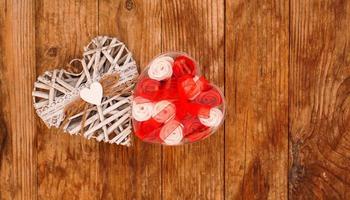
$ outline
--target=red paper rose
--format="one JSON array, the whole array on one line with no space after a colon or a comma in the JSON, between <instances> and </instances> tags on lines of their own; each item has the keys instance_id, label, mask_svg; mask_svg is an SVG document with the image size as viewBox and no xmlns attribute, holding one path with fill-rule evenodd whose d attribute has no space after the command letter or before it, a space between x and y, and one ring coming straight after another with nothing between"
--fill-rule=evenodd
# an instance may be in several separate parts
<instances>
[{"instance_id":1,"label":"red paper rose","mask_svg":"<svg viewBox=\"0 0 350 200\"><path fill-rule=\"evenodd\" d=\"M173 66L173 73L175 77L180 77L184 75L189 75L194 76L196 73L196 66L194 61L186 56L178 56L175 60Z\"/></svg>"}]
</instances>

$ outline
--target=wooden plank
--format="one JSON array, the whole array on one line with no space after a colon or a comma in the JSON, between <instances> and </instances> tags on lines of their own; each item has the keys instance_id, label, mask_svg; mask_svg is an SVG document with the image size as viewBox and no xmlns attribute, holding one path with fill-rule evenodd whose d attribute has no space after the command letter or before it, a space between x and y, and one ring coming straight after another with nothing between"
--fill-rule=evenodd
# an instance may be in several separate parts
<instances>
[{"instance_id":1,"label":"wooden plank","mask_svg":"<svg viewBox=\"0 0 350 200\"><path fill-rule=\"evenodd\" d=\"M203 1L189 1L172 0L168 1L162 1L162 51L182 51L186 52L196 59L202 67L202 71L208 79L223 89L224 89L224 7L224 1L209 0ZM203 141L193 144L183 146L171 147L163 147L162 166L163 199L224 199L224 130L222 127L216 134Z\"/></svg>"},{"instance_id":2,"label":"wooden plank","mask_svg":"<svg viewBox=\"0 0 350 200\"><path fill-rule=\"evenodd\" d=\"M288 38L289 6L287 1L279 0L275 1L269 0L256 0L250 1L238 0L236 1L226 1L226 40L225 44L226 50L226 96L229 109L226 120L225 139L225 182L226 188L225 195L226 199L287 199L288 143Z\"/></svg>"},{"instance_id":3,"label":"wooden plank","mask_svg":"<svg viewBox=\"0 0 350 200\"><path fill-rule=\"evenodd\" d=\"M291 199L350 199L350 142L350 65L350 27L350 2L333 0L327 1L311 0L307 1L291 0L291 15L290 32L291 36L290 47L290 147L290 167L289 171L290 177L289 189Z\"/></svg>"},{"instance_id":4,"label":"wooden plank","mask_svg":"<svg viewBox=\"0 0 350 200\"><path fill-rule=\"evenodd\" d=\"M37 177L36 161L37 163L36 144L36 130L34 114L31 97L32 84L35 79L35 46L34 1L15 1L9 0L5 1L1 0L0 3L0 90L0 190L0 199L37 199L36 179Z\"/></svg>"},{"instance_id":5,"label":"wooden plank","mask_svg":"<svg viewBox=\"0 0 350 200\"><path fill-rule=\"evenodd\" d=\"M143 143L134 137L134 144L131 148L101 144L100 153L100 165L104 167L102 199L161 199L161 150L160 146ZM115 0L109 1L105 0L101 0L99 4L99 34L106 35L115 36L125 43L131 52L133 53L141 71L155 55L159 54L161 47L161 20L160 11L161 5L159 0L152 1L144 0L133 0L121 1Z\"/></svg>"},{"instance_id":6,"label":"wooden plank","mask_svg":"<svg viewBox=\"0 0 350 200\"><path fill-rule=\"evenodd\" d=\"M99 144L93 140L89 141L79 136L71 136L58 130L48 129L41 120L37 117L38 131L38 193L40 199L99 199L102 188L101 181L99 177L103 170L103 166L99 166ZM41 74L45 71L65 67L70 60L77 57L82 58L83 47L89 43L91 39L97 35L98 15L97 9L98 5L97 0L77 1L73 0L65 1L48 1L40 0L36 2L36 25L37 75ZM33 82L28 85L31 87Z\"/></svg>"}]
</instances>

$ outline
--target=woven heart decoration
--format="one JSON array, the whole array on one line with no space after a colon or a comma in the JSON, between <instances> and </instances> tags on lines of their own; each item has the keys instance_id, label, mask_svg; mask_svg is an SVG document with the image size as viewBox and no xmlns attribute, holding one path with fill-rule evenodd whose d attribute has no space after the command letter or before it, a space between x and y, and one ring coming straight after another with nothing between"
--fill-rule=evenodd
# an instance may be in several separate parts
<instances>
[{"instance_id":1,"label":"woven heart decoration","mask_svg":"<svg viewBox=\"0 0 350 200\"><path fill-rule=\"evenodd\" d=\"M97 140L120 145L130 145L132 129L130 117L131 113L132 90L136 81L138 74L136 63L131 53L122 42L115 38L104 36L97 36L84 48L83 59L73 59L70 64L74 62L78 61L82 68L80 73L75 73L67 71L63 69L56 69L52 71L48 71L41 75L34 84L34 88L32 93L34 106L38 115L48 127L62 128L66 132L72 135L81 135L88 139L93 138Z\"/></svg>"}]
</instances>

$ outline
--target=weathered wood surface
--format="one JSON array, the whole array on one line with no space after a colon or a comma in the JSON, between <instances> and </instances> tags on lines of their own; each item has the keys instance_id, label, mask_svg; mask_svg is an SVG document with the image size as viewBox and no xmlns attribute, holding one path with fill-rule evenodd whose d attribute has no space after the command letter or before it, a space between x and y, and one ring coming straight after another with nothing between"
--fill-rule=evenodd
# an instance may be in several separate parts
<instances>
[{"instance_id":1,"label":"weathered wood surface","mask_svg":"<svg viewBox=\"0 0 350 200\"><path fill-rule=\"evenodd\" d=\"M288 139L288 38L289 34L288 27L288 1L250 1L240 0L238 1L228 1L226 7L226 95L229 109L226 124L225 142L226 146L225 158L226 197L230 199L287 199Z\"/></svg>"},{"instance_id":2,"label":"weathered wood surface","mask_svg":"<svg viewBox=\"0 0 350 200\"><path fill-rule=\"evenodd\" d=\"M35 37L35 12L34 1L19 2L19 1L1 1L0 2L0 199L34 199L38 197L38 184L37 180L38 176L37 154L38 150L36 144L38 135L36 129L36 116L32 104L31 94L33 81L35 81L36 76Z\"/></svg>"},{"instance_id":3,"label":"weathered wood surface","mask_svg":"<svg viewBox=\"0 0 350 200\"><path fill-rule=\"evenodd\" d=\"M290 118L289 125L290 136L289 140L290 146L289 192L291 199L346 199L350 199L350 98L350 31L349 27L350 21L350 1L320 1L316 0L306 1L300 1L292 0L290 11L290 75L289 114Z\"/></svg>"},{"instance_id":4,"label":"weathered wood surface","mask_svg":"<svg viewBox=\"0 0 350 200\"><path fill-rule=\"evenodd\" d=\"M140 0L30 1L0 0L0 199L326 199L350 199L350 142L350 70L349 47L350 1L342 0L250 0L212 0L198 1L158 0L154 1ZM57 130L48 130L36 115L32 106L31 93L36 76L47 70L65 66L73 58L82 56L83 46L98 34L114 36L126 43L142 70L150 59L162 51L177 50L188 52L203 65L202 72L226 92L228 110L225 126L216 134L204 141L179 147L165 147L147 144L135 139L133 147L129 148L86 140L79 136L74 137Z\"/></svg>"}]
</instances>

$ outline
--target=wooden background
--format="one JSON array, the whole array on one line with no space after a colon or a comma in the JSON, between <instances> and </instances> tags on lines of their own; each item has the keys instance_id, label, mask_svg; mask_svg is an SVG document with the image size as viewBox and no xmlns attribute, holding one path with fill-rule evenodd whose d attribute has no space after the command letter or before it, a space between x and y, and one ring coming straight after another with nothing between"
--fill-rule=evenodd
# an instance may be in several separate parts
<instances>
[{"instance_id":1,"label":"wooden background","mask_svg":"<svg viewBox=\"0 0 350 200\"><path fill-rule=\"evenodd\" d=\"M0 199L214 199L350 199L350 1L344 0L135 0L63 0L58 1L38 0L0 0ZM36 77L45 71L64 66L72 58L81 57L83 47L96 35L116 36L128 45L142 69L152 57L163 51L178 50L188 52L203 65L204 74L223 89L226 95L228 110L225 126L216 134L202 142L178 147L164 147L136 142L132 148L125 148L69 136L57 130L47 129L36 115L32 105L31 91Z\"/></svg>"}]
</instances>

